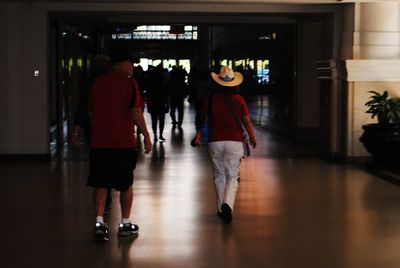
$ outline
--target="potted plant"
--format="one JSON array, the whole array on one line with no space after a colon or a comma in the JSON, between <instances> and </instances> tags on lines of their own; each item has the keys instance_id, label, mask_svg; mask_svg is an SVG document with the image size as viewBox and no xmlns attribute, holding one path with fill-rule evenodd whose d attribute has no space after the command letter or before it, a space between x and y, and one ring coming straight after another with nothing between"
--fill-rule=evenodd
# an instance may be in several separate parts
<instances>
[{"instance_id":1,"label":"potted plant","mask_svg":"<svg viewBox=\"0 0 400 268\"><path fill-rule=\"evenodd\" d=\"M377 117L378 123L367 124L363 126L364 131L360 139L366 149L373 157L377 161L391 161L396 159L400 159L400 98L389 98L389 93L385 90L382 94L375 91L369 91L372 95L369 100L369 101L364 104L369 108L365 113L370 113L372 118Z\"/></svg>"}]
</instances>

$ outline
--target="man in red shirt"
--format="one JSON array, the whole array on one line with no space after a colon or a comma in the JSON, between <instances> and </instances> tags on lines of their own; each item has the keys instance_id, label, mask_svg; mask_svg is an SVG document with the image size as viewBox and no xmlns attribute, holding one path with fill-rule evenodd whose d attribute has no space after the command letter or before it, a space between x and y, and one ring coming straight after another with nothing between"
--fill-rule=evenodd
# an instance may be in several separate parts
<instances>
[{"instance_id":1,"label":"man in red shirt","mask_svg":"<svg viewBox=\"0 0 400 268\"><path fill-rule=\"evenodd\" d=\"M113 188L120 192L120 198L122 219L118 229L118 235L124 236L138 233L138 226L130 222L130 214L133 198L133 176L138 154L134 128L135 124L144 136L144 153L148 154L153 149L142 110L143 102L136 83L132 80L133 66L131 62L125 61L116 64L111 72L96 79L90 91L89 100L89 111L91 123L90 162L88 185L95 188L94 194L96 215L96 221L94 229L95 240L108 241L108 227L103 218L107 193L107 188Z\"/></svg>"}]
</instances>

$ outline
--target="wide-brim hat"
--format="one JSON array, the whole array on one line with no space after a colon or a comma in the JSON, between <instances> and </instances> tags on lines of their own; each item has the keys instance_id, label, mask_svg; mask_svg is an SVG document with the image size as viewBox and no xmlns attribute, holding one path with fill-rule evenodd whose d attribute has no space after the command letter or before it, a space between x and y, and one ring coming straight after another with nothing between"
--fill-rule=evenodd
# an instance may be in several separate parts
<instances>
[{"instance_id":1,"label":"wide-brim hat","mask_svg":"<svg viewBox=\"0 0 400 268\"><path fill-rule=\"evenodd\" d=\"M222 66L219 73L217 74L213 72L211 72L211 76L214 81L220 85L228 87L233 87L241 84L243 80L243 75L239 72L235 72L228 66Z\"/></svg>"}]
</instances>

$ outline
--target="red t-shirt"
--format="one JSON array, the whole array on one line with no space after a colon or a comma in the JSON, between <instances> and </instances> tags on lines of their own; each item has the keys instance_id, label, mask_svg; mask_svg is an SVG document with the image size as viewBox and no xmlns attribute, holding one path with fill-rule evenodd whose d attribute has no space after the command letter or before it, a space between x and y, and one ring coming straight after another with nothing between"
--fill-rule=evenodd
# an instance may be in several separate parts
<instances>
[{"instance_id":1,"label":"red t-shirt","mask_svg":"<svg viewBox=\"0 0 400 268\"><path fill-rule=\"evenodd\" d=\"M136 80L135 79L131 79L132 82L136 90L136 97L135 101L137 98L138 103L137 103L138 105L142 110L143 111L145 107L145 105L142 95L140 93L139 86Z\"/></svg>"},{"instance_id":2,"label":"red t-shirt","mask_svg":"<svg viewBox=\"0 0 400 268\"><path fill-rule=\"evenodd\" d=\"M209 137L209 142L222 141L242 141L242 130L241 126L239 126L237 121L231 111L224 98L230 98L233 107L239 119L249 114L248 108L245 101L241 95L237 94L228 95L214 94L211 101L212 109L210 124Z\"/></svg>"},{"instance_id":3,"label":"red t-shirt","mask_svg":"<svg viewBox=\"0 0 400 268\"><path fill-rule=\"evenodd\" d=\"M142 98L137 87L131 79L117 72L112 72L96 79L89 93L89 111L92 115L91 120L91 148L131 148L136 147L136 143L133 117L131 112L132 108L141 108L142 104L141 102ZM132 97L134 93L136 96L132 106Z\"/></svg>"}]
</instances>

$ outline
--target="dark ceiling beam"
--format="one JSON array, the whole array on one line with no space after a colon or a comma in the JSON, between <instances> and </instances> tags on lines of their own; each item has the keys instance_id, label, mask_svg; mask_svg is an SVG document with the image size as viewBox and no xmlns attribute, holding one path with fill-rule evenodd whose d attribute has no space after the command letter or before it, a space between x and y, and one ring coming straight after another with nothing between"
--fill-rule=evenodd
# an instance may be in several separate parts
<instances>
[{"instance_id":1,"label":"dark ceiling beam","mask_svg":"<svg viewBox=\"0 0 400 268\"><path fill-rule=\"evenodd\" d=\"M242 1L233 3L208 3L205 0L204 3L156 3L106 3L80 2L71 4L71 2L33 2L31 5L33 9L53 11L86 11L109 12L123 12L127 13L132 12L180 12L203 13L280 13L312 13L331 12L341 6L337 4L275 4L255 3Z\"/></svg>"}]
</instances>

